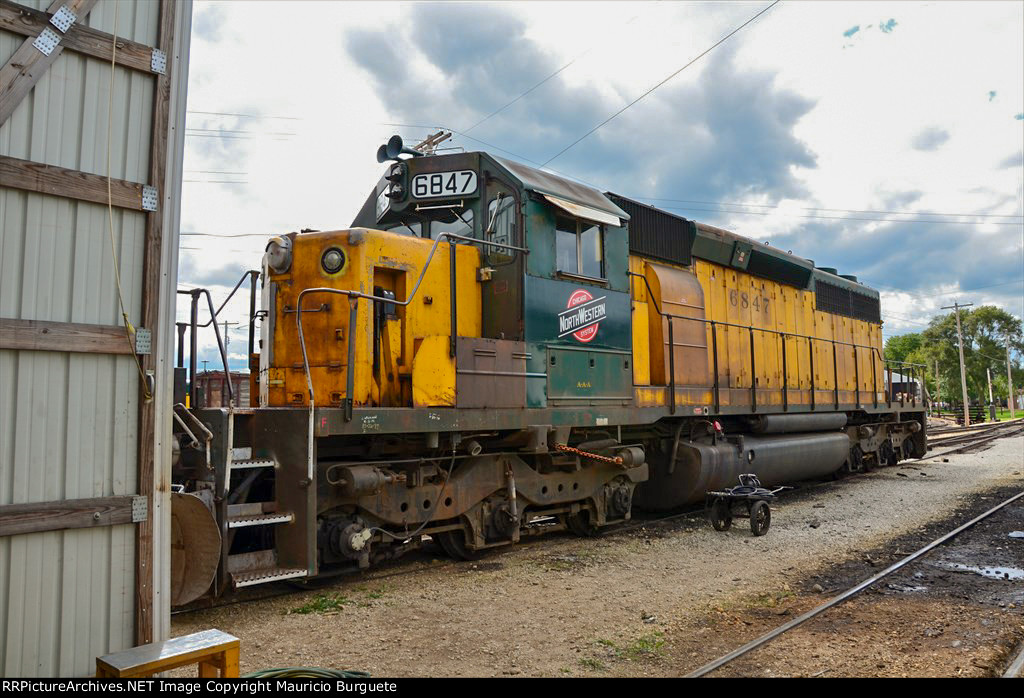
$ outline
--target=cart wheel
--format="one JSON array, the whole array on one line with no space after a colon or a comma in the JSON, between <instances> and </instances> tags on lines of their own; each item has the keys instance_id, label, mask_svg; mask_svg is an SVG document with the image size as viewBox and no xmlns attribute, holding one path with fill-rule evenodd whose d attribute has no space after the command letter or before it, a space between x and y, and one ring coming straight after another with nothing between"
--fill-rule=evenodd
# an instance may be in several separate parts
<instances>
[{"instance_id":1,"label":"cart wheel","mask_svg":"<svg viewBox=\"0 0 1024 698\"><path fill-rule=\"evenodd\" d=\"M756 501L751 508L750 515L750 527L754 536L761 536L767 533L770 526L771 516L769 505L764 501Z\"/></svg>"},{"instance_id":2,"label":"cart wheel","mask_svg":"<svg viewBox=\"0 0 1024 698\"><path fill-rule=\"evenodd\" d=\"M732 518L730 505L724 499L718 498L713 501L708 514L713 528L717 531L725 531L730 529L732 522Z\"/></svg>"}]
</instances>

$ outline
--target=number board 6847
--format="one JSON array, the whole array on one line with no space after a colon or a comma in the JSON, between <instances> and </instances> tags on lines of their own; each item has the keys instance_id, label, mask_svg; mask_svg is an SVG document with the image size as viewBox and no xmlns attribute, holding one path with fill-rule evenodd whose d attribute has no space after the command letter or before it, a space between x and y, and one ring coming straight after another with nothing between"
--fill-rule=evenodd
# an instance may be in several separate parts
<instances>
[{"instance_id":1,"label":"number board 6847","mask_svg":"<svg viewBox=\"0 0 1024 698\"><path fill-rule=\"evenodd\" d=\"M416 199L466 196L476 192L478 186L477 173L471 170L455 171L418 174L412 179L412 196Z\"/></svg>"}]
</instances>

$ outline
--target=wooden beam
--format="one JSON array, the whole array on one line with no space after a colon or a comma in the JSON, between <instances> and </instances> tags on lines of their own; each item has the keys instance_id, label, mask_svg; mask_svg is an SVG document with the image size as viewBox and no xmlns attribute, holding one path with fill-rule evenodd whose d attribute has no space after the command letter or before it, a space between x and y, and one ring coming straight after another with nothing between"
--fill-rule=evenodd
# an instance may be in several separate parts
<instances>
[{"instance_id":1,"label":"wooden beam","mask_svg":"<svg viewBox=\"0 0 1024 698\"><path fill-rule=\"evenodd\" d=\"M150 145L150 161L149 182L158 189L160 201L166 202L168 198L166 175L170 117L169 108L175 55L174 36L177 0L160 0L160 18L157 45L167 55L167 70L158 76L153 105L153 120ZM166 206L158 205L157 210L146 217L143 259L141 327L152 329L153 347L159 346L165 328L158 327L164 214ZM136 529L135 641L138 646L153 642L154 614L153 566L154 558L153 523L147 520ZM140 385L138 444L138 487L141 494L148 497L151 506L155 482L155 406L144 385ZM155 355L151 353L140 357L142 369L148 375L155 371Z\"/></svg>"},{"instance_id":2,"label":"wooden beam","mask_svg":"<svg viewBox=\"0 0 1024 698\"><path fill-rule=\"evenodd\" d=\"M106 205L108 201L108 182L105 176L0 155L0 180L3 186ZM110 183L111 202L114 206L134 210L142 210L143 184L113 178Z\"/></svg>"},{"instance_id":3,"label":"wooden beam","mask_svg":"<svg viewBox=\"0 0 1024 698\"><path fill-rule=\"evenodd\" d=\"M0 349L47 351L125 355L132 355L133 349L123 326L117 326L0 318Z\"/></svg>"},{"instance_id":4,"label":"wooden beam","mask_svg":"<svg viewBox=\"0 0 1024 698\"><path fill-rule=\"evenodd\" d=\"M133 523L132 508L134 496L127 495L97 498L64 500L39 503L6 505L0 506L0 537L48 531L128 524Z\"/></svg>"},{"instance_id":5,"label":"wooden beam","mask_svg":"<svg viewBox=\"0 0 1024 698\"><path fill-rule=\"evenodd\" d=\"M33 45L36 37L28 37L0 70L0 126L6 122L20 103L24 99L61 53L63 49L63 38L47 55ZM52 15L65 5L77 16L76 22L83 20L98 0L54 0L48 8L47 12ZM54 28L54 32L63 37L62 33Z\"/></svg>"},{"instance_id":6,"label":"wooden beam","mask_svg":"<svg viewBox=\"0 0 1024 698\"><path fill-rule=\"evenodd\" d=\"M49 23L50 14L6 0L0 0L0 29L35 39ZM77 22L70 27L61 40L61 45L66 49L94 57L110 63L114 38L111 34L93 29ZM153 48L146 45L117 37L116 60L117 65L129 68L153 75L151 59Z\"/></svg>"}]
</instances>

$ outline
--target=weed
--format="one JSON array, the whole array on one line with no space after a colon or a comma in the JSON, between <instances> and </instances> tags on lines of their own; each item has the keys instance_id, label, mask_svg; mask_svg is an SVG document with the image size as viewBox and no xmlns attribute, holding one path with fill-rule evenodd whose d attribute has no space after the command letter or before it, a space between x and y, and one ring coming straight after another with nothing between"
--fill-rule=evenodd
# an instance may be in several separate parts
<instances>
[{"instance_id":1,"label":"weed","mask_svg":"<svg viewBox=\"0 0 1024 698\"><path fill-rule=\"evenodd\" d=\"M343 596L338 595L330 596L319 594L306 604L290 610L287 614L321 614L340 610L352 601Z\"/></svg>"}]
</instances>

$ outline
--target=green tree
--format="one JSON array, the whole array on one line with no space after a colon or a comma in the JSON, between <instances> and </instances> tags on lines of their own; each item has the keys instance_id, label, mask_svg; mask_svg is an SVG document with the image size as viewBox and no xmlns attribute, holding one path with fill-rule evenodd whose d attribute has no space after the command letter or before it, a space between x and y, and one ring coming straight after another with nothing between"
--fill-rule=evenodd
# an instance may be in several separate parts
<instances>
[{"instance_id":1,"label":"green tree","mask_svg":"<svg viewBox=\"0 0 1024 698\"><path fill-rule=\"evenodd\" d=\"M901 362L908 361L908 356L912 353L916 352L922 348L922 335L919 333L909 333L907 334L892 336L887 339L884 346L884 355L886 359Z\"/></svg>"},{"instance_id":2,"label":"green tree","mask_svg":"<svg viewBox=\"0 0 1024 698\"><path fill-rule=\"evenodd\" d=\"M1018 354L1024 351L1021 320L994 305L961 310L961 318L968 397L974 403L988 403L988 395L986 369L991 370L993 378L993 393L1001 397L1006 397L1005 367L1007 343ZM909 352L905 360L923 363L934 373L933 367L937 360L942 383L942 400L959 402L961 398L959 363L955 314L953 312L933 318L927 329L920 333L921 342L918 348ZM1024 375L1019 379L1020 364L1014 359L1015 383L1024 382ZM929 390L934 392L934 377L929 382Z\"/></svg>"}]
</instances>

